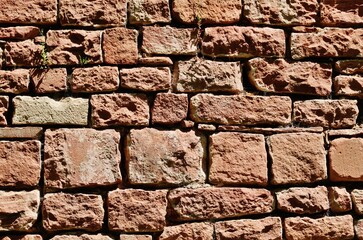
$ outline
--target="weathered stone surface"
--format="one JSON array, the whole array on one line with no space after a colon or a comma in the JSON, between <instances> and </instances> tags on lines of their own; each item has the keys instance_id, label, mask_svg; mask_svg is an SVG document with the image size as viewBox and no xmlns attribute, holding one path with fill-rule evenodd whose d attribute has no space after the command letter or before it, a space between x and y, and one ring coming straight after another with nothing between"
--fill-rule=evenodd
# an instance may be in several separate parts
<instances>
[{"instance_id":1,"label":"weathered stone surface","mask_svg":"<svg viewBox=\"0 0 363 240\"><path fill-rule=\"evenodd\" d=\"M108 64L120 64L127 65L136 64L138 60L138 45L137 41L138 37L138 31L136 30L119 27L117 28L106 29L103 34L103 44L102 44L104 55L104 62Z\"/></svg>"},{"instance_id":2,"label":"weathered stone surface","mask_svg":"<svg viewBox=\"0 0 363 240\"><path fill-rule=\"evenodd\" d=\"M242 83L242 76L240 62L225 62L206 60L198 58L194 58L186 61L178 61L173 71L174 77L173 79L174 83L174 88L179 92L225 92L238 93L243 90Z\"/></svg>"},{"instance_id":3,"label":"weathered stone surface","mask_svg":"<svg viewBox=\"0 0 363 240\"><path fill-rule=\"evenodd\" d=\"M340 75L335 77L334 82L334 91L336 95L349 96L354 97L363 98L363 77L357 76L348 76Z\"/></svg>"},{"instance_id":4,"label":"weathered stone surface","mask_svg":"<svg viewBox=\"0 0 363 240\"><path fill-rule=\"evenodd\" d=\"M147 126L149 123L149 107L146 95L142 94L113 93L115 94L108 94L92 95L91 99L92 113L92 125L95 127L118 126Z\"/></svg>"},{"instance_id":5,"label":"weathered stone surface","mask_svg":"<svg viewBox=\"0 0 363 240\"><path fill-rule=\"evenodd\" d=\"M42 57L43 46L36 44L31 40L24 40L26 41L14 42L7 42L5 45L4 55L5 59L5 65L13 67L18 66L16 67L23 66L39 66L44 64Z\"/></svg>"},{"instance_id":6,"label":"weathered stone surface","mask_svg":"<svg viewBox=\"0 0 363 240\"><path fill-rule=\"evenodd\" d=\"M33 234L29 234L27 235L14 235L2 237L0 237L0 240L41 240L43 239L41 235Z\"/></svg>"},{"instance_id":7,"label":"weathered stone surface","mask_svg":"<svg viewBox=\"0 0 363 240\"><path fill-rule=\"evenodd\" d=\"M188 240L193 240L197 239L204 240L213 240L213 236L214 232L213 225L210 223L187 223L185 224L165 227L164 230L158 239L159 240L179 239Z\"/></svg>"},{"instance_id":8,"label":"weathered stone surface","mask_svg":"<svg viewBox=\"0 0 363 240\"><path fill-rule=\"evenodd\" d=\"M229 240L240 239L263 240L282 240L282 228L281 219L278 217L267 217L260 219L250 219L234 220L219 222L215 223L216 240Z\"/></svg>"},{"instance_id":9,"label":"weathered stone surface","mask_svg":"<svg viewBox=\"0 0 363 240\"><path fill-rule=\"evenodd\" d=\"M96 67L84 68L77 68L73 70L72 76L70 80L70 85L72 92L103 92L116 91L119 86L119 75L117 67L103 66L94 66Z\"/></svg>"},{"instance_id":10,"label":"weathered stone surface","mask_svg":"<svg viewBox=\"0 0 363 240\"><path fill-rule=\"evenodd\" d=\"M320 133L324 131L325 130L321 127L313 127L309 128L297 127L281 127L277 128L259 127L254 127L234 125L222 125L218 126L218 131L223 131L232 132L230 131L239 132L254 133L258 133L266 135L270 135L280 133L294 133L303 132Z\"/></svg>"},{"instance_id":11,"label":"weathered stone surface","mask_svg":"<svg viewBox=\"0 0 363 240\"><path fill-rule=\"evenodd\" d=\"M356 235L358 240L363 240L363 220L358 220L355 225L355 227L354 225Z\"/></svg>"},{"instance_id":12,"label":"weathered stone surface","mask_svg":"<svg viewBox=\"0 0 363 240\"><path fill-rule=\"evenodd\" d=\"M0 17L0 23L9 23L13 24L17 23L22 24L56 24L57 18L57 0L27 0L26 2L22 1L10 0L1 0Z\"/></svg>"},{"instance_id":13,"label":"weathered stone surface","mask_svg":"<svg viewBox=\"0 0 363 240\"><path fill-rule=\"evenodd\" d=\"M319 3L317 0L297 1L285 1L275 0L269 1L257 0L259 1L251 0L244 0L244 8L243 15L253 24L259 24L282 25L310 25L315 24L319 8Z\"/></svg>"},{"instance_id":14,"label":"weathered stone surface","mask_svg":"<svg viewBox=\"0 0 363 240\"><path fill-rule=\"evenodd\" d=\"M351 127L355 125L358 116L358 112L357 101L353 100L342 99L340 100L314 100L298 101L294 102L294 121L306 126L320 126L328 128L338 128Z\"/></svg>"},{"instance_id":15,"label":"weathered stone surface","mask_svg":"<svg viewBox=\"0 0 363 240\"><path fill-rule=\"evenodd\" d=\"M52 93L66 91L67 87L67 70L64 68L47 68L45 69L34 69L30 71L31 79L34 85L36 94L37 93Z\"/></svg>"},{"instance_id":16,"label":"weathered stone surface","mask_svg":"<svg viewBox=\"0 0 363 240\"><path fill-rule=\"evenodd\" d=\"M9 104L9 97L7 96L0 96L0 126L5 126L7 125L7 121L6 116L8 110ZM0 132L1 130L3 128L0 128Z\"/></svg>"},{"instance_id":17,"label":"weathered stone surface","mask_svg":"<svg viewBox=\"0 0 363 240\"><path fill-rule=\"evenodd\" d=\"M169 5L169 0L129 0L129 23L139 25L144 25L158 23L170 23L171 19Z\"/></svg>"},{"instance_id":18,"label":"weathered stone surface","mask_svg":"<svg viewBox=\"0 0 363 240\"><path fill-rule=\"evenodd\" d=\"M9 71L5 70L0 70L0 93L6 93L19 94L23 93L28 92L29 85L30 81L29 70L25 69L17 69Z\"/></svg>"},{"instance_id":19,"label":"weathered stone surface","mask_svg":"<svg viewBox=\"0 0 363 240\"><path fill-rule=\"evenodd\" d=\"M352 200L354 205L354 209L357 214L362 215L363 215L363 190L359 189L354 189L351 193Z\"/></svg>"},{"instance_id":20,"label":"weathered stone surface","mask_svg":"<svg viewBox=\"0 0 363 240\"><path fill-rule=\"evenodd\" d=\"M362 42L363 29L341 28L302 28L300 32L293 32L291 35L291 52L292 58L296 60L311 57L363 57L363 40Z\"/></svg>"},{"instance_id":21,"label":"weathered stone surface","mask_svg":"<svg viewBox=\"0 0 363 240\"><path fill-rule=\"evenodd\" d=\"M4 127L0 128L0 139L38 139L41 137L42 133L42 128L40 127Z\"/></svg>"},{"instance_id":22,"label":"weathered stone surface","mask_svg":"<svg viewBox=\"0 0 363 240\"><path fill-rule=\"evenodd\" d=\"M13 27L6 27L0 28L0 39L8 39L25 40L34 38L39 35L40 31L41 30L37 27L31 26L17 26Z\"/></svg>"},{"instance_id":23,"label":"weathered stone surface","mask_svg":"<svg viewBox=\"0 0 363 240\"><path fill-rule=\"evenodd\" d=\"M114 239L106 235L98 234L90 235L92 234L82 234L80 235L57 235L50 239L51 240L112 240Z\"/></svg>"},{"instance_id":24,"label":"weathered stone surface","mask_svg":"<svg viewBox=\"0 0 363 240\"><path fill-rule=\"evenodd\" d=\"M348 0L322 0L321 3L321 7L320 11L321 13L320 20L323 25L332 26L343 25L347 25L351 26L357 24L363 24L363 19L362 6L360 1Z\"/></svg>"},{"instance_id":25,"label":"weathered stone surface","mask_svg":"<svg viewBox=\"0 0 363 240\"><path fill-rule=\"evenodd\" d=\"M189 120L183 120L181 123L181 127L187 129L193 128L195 124L193 121Z\"/></svg>"},{"instance_id":26,"label":"weathered stone surface","mask_svg":"<svg viewBox=\"0 0 363 240\"><path fill-rule=\"evenodd\" d=\"M218 219L268 213L272 211L274 207L274 199L272 193L266 189L246 188L215 188L207 187L194 189L182 188L175 189L170 191L168 197L172 207L172 213L175 220L202 220L206 219L210 220L214 219Z\"/></svg>"},{"instance_id":27,"label":"weathered stone surface","mask_svg":"<svg viewBox=\"0 0 363 240\"><path fill-rule=\"evenodd\" d=\"M336 129L328 130L327 133L329 137L333 137L350 136L358 136L362 134L363 134L363 129L362 127L358 127L354 129Z\"/></svg>"},{"instance_id":28,"label":"weathered stone surface","mask_svg":"<svg viewBox=\"0 0 363 240\"><path fill-rule=\"evenodd\" d=\"M250 134L227 132L223 132L209 136L209 180L212 184L221 185L228 184L255 185L267 185L268 180L267 157L264 136L260 134Z\"/></svg>"},{"instance_id":29,"label":"weathered stone surface","mask_svg":"<svg viewBox=\"0 0 363 240\"><path fill-rule=\"evenodd\" d=\"M152 123L155 124L165 124L165 125L178 123L187 118L188 108L188 98L187 94L162 93L157 93L152 109Z\"/></svg>"},{"instance_id":30,"label":"weathered stone surface","mask_svg":"<svg viewBox=\"0 0 363 240\"><path fill-rule=\"evenodd\" d=\"M344 216L324 217L322 218L314 219L306 217L295 217L285 218L284 224L285 236L287 240L350 240L354 238L353 219L349 214Z\"/></svg>"},{"instance_id":31,"label":"weathered stone surface","mask_svg":"<svg viewBox=\"0 0 363 240\"><path fill-rule=\"evenodd\" d=\"M242 2L238 0L221 1L217 0L174 0L173 3L173 15L176 20L182 23L187 24L197 23L200 24L232 24L237 23L240 19L241 14L242 10Z\"/></svg>"},{"instance_id":32,"label":"weathered stone surface","mask_svg":"<svg viewBox=\"0 0 363 240\"><path fill-rule=\"evenodd\" d=\"M38 211L40 203L40 193L37 189L29 192L23 191L18 192L10 191L0 191L0 213L1 217L0 226L0 231L28 231L32 229L37 219L38 215Z\"/></svg>"},{"instance_id":33,"label":"weathered stone surface","mask_svg":"<svg viewBox=\"0 0 363 240\"><path fill-rule=\"evenodd\" d=\"M198 130L203 131L213 132L216 131L217 127L215 125L211 124L198 124L197 127Z\"/></svg>"},{"instance_id":34,"label":"weathered stone surface","mask_svg":"<svg viewBox=\"0 0 363 240\"><path fill-rule=\"evenodd\" d=\"M154 57L143 57L139 58L139 64L147 66L169 66L173 65L173 63L172 59L168 57L156 56Z\"/></svg>"},{"instance_id":35,"label":"weathered stone surface","mask_svg":"<svg viewBox=\"0 0 363 240\"><path fill-rule=\"evenodd\" d=\"M361 162L363 155L363 139L359 138L339 138L330 142L329 156L330 180L333 181L363 181L363 166Z\"/></svg>"},{"instance_id":36,"label":"weathered stone surface","mask_svg":"<svg viewBox=\"0 0 363 240\"><path fill-rule=\"evenodd\" d=\"M95 0L91 1L75 0L59 0L59 15L61 24L65 26L89 26L98 27L126 25L126 15L127 13L126 8L127 0Z\"/></svg>"},{"instance_id":37,"label":"weathered stone surface","mask_svg":"<svg viewBox=\"0 0 363 240\"><path fill-rule=\"evenodd\" d=\"M194 131L184 132L179 130L171 131L163 131L151 128L145 128L140 130L132 129L127 137L126 150L126 166L128 174L128 179L131 184L165 185L169 186L186 184L194 182L205 182L205 175L203 168L205 157L205 150L206 140L202 137L196 135Z\"/></svg>"},{"instance_id":38,"label":"weathered stone surface","mask_svg":"<svg viewBox=\"0 0 363 240\"><path fill-rule=\"evenodd\" d=\"M350 195L347 190L343 187L329 187L329 200L331 212L338 213L346 212L352 210L352 203Z\"/></svg>"},{"instance_id":39,"label":"weathered stone surface","mask_svg":"<svg viewBox=\"0 0 363 240\"><path fill-rule=\"evenodd\" d=\"M197 43L198 45L198 32L196 29L188 28L176 28L168 26L162 27L151 26L143 28L143 36L142 51L148 54L152 55L156 54L165 55L193 55L197 54L198 50Z\"/></svg>"},{"instance_id":40,"label":"weathered stone surface","mask_svg":"<svg viewBox=\"0 0 363 240\"><path fill-rule=\"evenodd\" d=\"M272 165L271 169L272 173L272 178L271 180L272 184L286 184L309 183L316 182L327 178L327 169L323 135L316 133L284 133L282 134L276 134L269 137L267 141L270 155L272 160Z\"/></svg>"},{"instance_id":41,"label":"weathered stone surface","mask_svg":"<svg viewBox=\"0 0 363 240\"><path fill-rule=\"evenodd\" d=\"M43 227L48 231L67 230L79 229L78 230L96 231L101 229L103 223L104 213L102 197L100 195L90 194L79 194L57 193L52 194L45 194L42 206Z\"/></svg>"},{"instance_id":42,"label":"weathered stone surface","mask_svg":"<svg viewBox=\"0 0 363 240\"><path fill-rule=\"evenodd\" d=\"M149 232L162 231L166 223L165 218L167 205L167 201L166 197L167 191L163 190L149 191L130 189L123 190L117 189L108 193L108 226L110 230L126 232Z\"/></svg>"},{"instance_id":43,"label":"weathered stone surface","mask_svg":"<svg viewBox=\"0 0 363 240\"><path fill-rule=\"evenodd\" d=\"M202 53L207 56L216 57L227 57L248 58L256 56L265 57L284 57L285 53L285 35L283 30L264 27L262 28L249 27L231 26L226 27L216 27L206 28L205 31L202 43Z\"/></svg>"},{"instance_id":44,"label":"weathered stone surface","mask_svg":"<svg viewBox=\"0 0 363 240\"><path fill-rule=\"evenodd\" d=\"M121 87L131 89L142 91L156 91L169 90L171 83L171 73L169 67L159 67L155 68L151 67L137 67L139 68L121 69L120 73L121 81Z\"/></svg>"},{"instance_id":45,"label":"weathered stone surface","mask_svg":"<svg viewBox=\"0 0 363 240\"><path fill-rule=\"evenodd\" d=\"M15 109L12 121L14 125L24 124L33 125L47 124L72 125L80 125L84 126L87 125L88 111L88 99L67 97L60 100L56 100L48 97L38 97L22 96L18 96L13 99L14 109Z\"/></svg>"},{"instance_id":46,"label":"weathered stone surface","mask_svg":"<svg viewBox=\"0 0 363 240\"><path fill-rule=\"evenodd\" d=\"M301 62L289 63L283 59L270 60L261 58L255 58L248 61L249 68L249 80L258 90L267 92L282 93L293 93L315 95L326 96L331 93L332 83L332 65L309 62Z\"/></svg>"},{"instance_id":47,"label":"weathered stone surface","mask_svg":"<svg viewBox=\"0 0 363 240\"><path fill-rule=\"evenodd\" d=\"M340 73L347 74L363 74L363 60L339 60L341 61L337 61L335 65L335 69Z\"/></svg>"},{"instance_id":48,"label":"weathered stone surface","mask_svg":"<svg viewBox=\"0 0 363 240\"><path fill-rule=\"evenodd\" d=\"M120 236L120 240L152 240L152 236L150 235L135 235L121 234Z\"/></svg>"},{"instance_id":49,"label":"weathered stone surface","mask_svg":"<svg viewBox=\"0 0 363 240\"><path fill-rule=\"evenodd\" d=\"M319 186L314 188L303 187L289 188L289 189L276 192L277 204L277 208L282 211L291 213L300 214L313 214L323 212L328 210L329 208L328 192L326 187L322 186Z\"/></svg>"},{"instance_id":50,"label":"weathered stone surface","mask_svg":"<svg viewBox=\"0 0 363 240\"><path fill-rule=\"evenodd\" d=\"M235 96L204 94L199 94L192 97L190 101L190 115L193 121L204 123L210 123L225 124L229 125L234 124L250 125L263 124L276 124L285 125L291 122L291 112L292 106L290 97L276 96L267 97L263 96L253 96L233 95Z\"/></svg>"},{"instance_id":51,"label":"weathered stone surface","mask_svg":"<svg viewBox=\"0 0 363 240\"><path fill-rule=\"evenodd\" d=\"M14 188L34 186L38 185L40 177L41 167L41 142L34 140L27 141L0 141L0 185Z\"/></svg>"},{"instance_id":52,"label":"weathered stone surface","mask_svg":"<svg viewBox=\"0 0 363 240\"><path fill-rule=\"evenodd\" d=\"M77 187L91 187L115 184L121 182L121 175L119 166L121 159L119 148L120 140L120 134L114 130L105 130L99 131L92 129L59 129L55 130L46 130L45 135L44 160L44 169L45 187L48 189L63 189Z\"/></svg>"},{"instance_id":53,"label":"weathered stone surface","mask_svg":"<svg viewBox=\"0 0 363 240\"><path fill-rule=\"evenodd\" d=\"M48 64L51 65L74 65L78 64L82 65L89 64L97 64L102 63L101 38L101 31L72 30L49 30L47 33L46 43L48 52L47 54Z\"/></svg>"}]
</instances>

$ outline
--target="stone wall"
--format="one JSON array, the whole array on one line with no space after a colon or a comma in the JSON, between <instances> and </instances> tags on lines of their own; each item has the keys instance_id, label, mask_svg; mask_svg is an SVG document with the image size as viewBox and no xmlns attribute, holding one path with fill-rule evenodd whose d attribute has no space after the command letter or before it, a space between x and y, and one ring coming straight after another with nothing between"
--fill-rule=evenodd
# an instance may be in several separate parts
<instances>
[{"instance_id":1,"label":"stone wall","mask_svg":"<svg viewBox=\"0 0 363 240\"><path fill-rule=\"evenodd\" d=\"M0 0L0 239L5 240L214 240L251 239L260 240L363 239L363 128L362 124L363 72L363 0L224 0Z\"/></svg>"}]
</instances>

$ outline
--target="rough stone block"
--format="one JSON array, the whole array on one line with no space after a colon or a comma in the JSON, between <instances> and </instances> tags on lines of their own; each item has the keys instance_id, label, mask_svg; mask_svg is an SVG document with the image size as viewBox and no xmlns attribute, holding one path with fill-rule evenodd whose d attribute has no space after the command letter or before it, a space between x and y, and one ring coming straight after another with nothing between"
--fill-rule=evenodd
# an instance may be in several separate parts
<instances>
[{"instance_id":1,"label":"rough stone block","mask_svg":"<svg viewBox=\"0 0 363 240\"><path fill-rule=\"evenodd\" d=\"M363 60L355 59L353 60L341 60L336 62L335 64L335 68L339 73L348 74L363 74Z\"/></svg>"},{"instance_id":2,"label":"rough stone block","mask_svg":"<svg viewBox=\"0 0 363 240\"><path fill-rule=\"evenodd\" d=\"M213 225L210 223L187 223L185 224L165 227L164 230L158 239L159 240L180 239L190 240L194 239L209 240L213 240L214 230Z\"/></svg>"},{"instance_id":3,"label":"rough stone block","mask_svg":"<svg viewBox=\"0 0 363 240\"><path fill-rule=\"evenodd\" d=\"M67 235L63 234L65 235L57 235L50 239L51 240L114 240L114 239L106 235L98 234L90 234L72 235Z\"/></svg>"},{"instance_id":4,"label":"rough stone block","mask_svg":"<svg viewBox=\"0 0 363 240\"><path fill-rule=\"evenodd\" d=\"M0 96L0 126L5 126L7 125L7 121L6 117L9 105L9 97L7 96ZM1 130L3 128L0 128L0 132Z\"/></svg>"},{"instance_id":5,"label":"rough stone block","mask_svg":"<svg viewBox=\"0 0 363 240\"><path fill-rule=\"evenodd\" d=\"M41 136L43 132L41 127L2 127L4 128L0 128L0 139L39 139Z\"/></svg>"},{"instance_id":6,"label":"rough stone block","mask_svg":"<svg viewBox=\"0 0 363 240\"><path fill-rule=\"evenodd\" d=\"M6 93L19 94L28 92L29 90L30 77L28 69L17 69L13 70L0 70L0 80L1 78L0 87L0 93Z\"/></svg>"},{"instance_id":7,"label":"rough stone block","mask_svg":"<svg viewBox=\"0 0 363 240\"><path fill-rule=\"evenodd\" d=\"M26 66L26 67L33 66L40 66L46 63L42 57L43 46L39 45L35 43L31 40L24 40L26 41L14 42L6 42L4 51L5 65L8 66L13 67Z\"/></svg>"},{"instance_id":8,"label":"rough stone block","mask_svg":"<svg viewBox=\"0 0 363 240\"><path fill-rule=\"evenodd\" d=\"M169 0L129 0L129 23L137 25L145 25L159 23L170 23L171 19L169 5Z\"/></svg>"},{"instance_id":9,"label":"rough stone block","mask_svg":"<svg viewBox=\"0 0 363 240\"><path fill-rule=\"evenodd\" d=\"M33 83L35 88L35 92L39 94L45 93L49 93L62 92L67 90L67 72L65 68L47 68L45 69L33 69L30 71L31 79L32 83Z\"/></svg>"},{"instance_id":10,"label":"rough stone block","mask_svg":"<svg viewBox=\"0 0 363 240\"><path fill-rule=\"evenodd\" d=\"M322 0L321 3L320 15L320 20L323 25L330 26L349 25L347 26L358 25L362 25L363 21L362 6L360 1L350 0Z\"/></svg>"},{"instance_id":11,"label":"rough stone block","mask_svg":"<svg viewBox=\"0 0 363 240\"><path fill-rule=\"evenodd\" d=\"M25 40L34 38L39 35L40 31L41 30L37 27L31 26L15 26L13 27L4 27L0 28L0 39Z\"/></svg>"},{"instance_id":12,"label":"rough stone block","mask_svg":"<svg viewBox=\"0 0 363 240\"><path fill-rule=\"evenodd\" d=\"M339 213L346 212L352 210L352 203L350 195L346 189L347 188L341 187L329 187L329 195L328 193L330 206L331 211L335 213Z\"/></svg>"},{"instance_id":13,"label":"rough stone block","mask_svg":"<svg viewBox=\"0 0 363 240\"><path fill-rule=\"evenodd\" d=\"M334 91L336 95L346 96L353 97L363 98L363 77L357 76L349 76L339 75L335 77L334 82Z\"/></svg>"},{"instance_id":14,"label":"rough stone block","mask_svg":"<svg viewBox=\"0 0 363 240\"><path fill-rule=\"evenodd\" d=\"M187 118L188 108L188 98L187 94L162 93L157 93L152 109L152 123L155 124L169 125L178 123L182 121Z\"/></svg>"},{"instance_id":15,"label":"rough stone block","mask_svg":"<svg viewBox=\"0 0 363 240\"><path fill-rule=\"evenodd\" d=\"M363 215L363 190L361 189L354 189L351 193L351 197L353 202L354 208L355 213L359 215Z\"/></svg>"}]
</instances>

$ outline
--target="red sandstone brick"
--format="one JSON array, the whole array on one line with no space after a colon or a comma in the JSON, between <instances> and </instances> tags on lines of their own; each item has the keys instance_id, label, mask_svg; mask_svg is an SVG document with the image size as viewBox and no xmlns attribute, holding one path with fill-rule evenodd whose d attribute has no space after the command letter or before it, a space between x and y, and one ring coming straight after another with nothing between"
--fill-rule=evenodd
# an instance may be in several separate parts
<instances>
[{"instance_id":1,"label":"red sandstone brick","mask_svg":"<svg viewBox=\"0 0 363 240\"><path fill-rule=\"evenodd\" d=\"M41 135L42 137L43 130L42 132L42 127L3 127L1 128L0 129L0 139L40 139ZM0 98L1 100L1 96Z\"/></svg>"},{"instance_id":2,"label":"red sandstone brick","mask_svg":"<svg viewBox=\"0 0 363 240\"><path fill-rule=\"evenodd\" d=\"M181 239L190 240L196 239L205 240L213 240L214 229L212 224L210 223L188 223L179 225L172 226L168 226L164 228L164 230L158 239L159 240Z\"/></svg>"},{"instance_id":3,"label":"red sandstone brick","mask_svg":"<svg viewBox=\"0 0 363 240\"><path fill-rule=\"evenodd\" d=\"M363 215L363 190L361 189L354 189L351 193L351 197L353 202L354 208L355 213L359 215Z\"/></svg>"},{"instance_id":4,"label":"red sandstone brick","mask_svg":"<svg viewBox=\"0 0 363 240\"><path fill-rule=\"evenodd\" d=\"M2 166L0 169L0 185L4 187L11 187L15 188L24 187L36 186L39 184L41 168L41 142L34 140L30 140L28 141L0 141L0 166Z\"/></svg>"},{"instance_id":5,"label":"red sandstone brick","mask_svg":"<svg viewBox=\"0 0 363 240\"><path fill-rule=\"evenodd\" d=\"M169 125L178 123L187 118L188 106L188 98L187 94L162 93L157 93L152 109L152 124L158 124Z\"/></svg>"},{"instance_id":6,"label":"red sandstone brick","mask_svg":"<svg viewBox=\"0 0 363 240\"><path fill-rule=\"evenodd\" d=\"M5 45L4 55L5 57L5 65L13 67L18 66L16 67L23 66L40 66L45 64L42 57L43 46L36 44L31 40L24 40L26 41L14 42L7 42Z\"/></svg>"},{"instance_id":7,"label":"red sandstone brick","mask_svg":"<svg viewBox=\"0 0 363 240\"><path fill-rule=\"evenodd\" d=\"M3 237L0 237L0 240L41 240L43 239L41 235L35 234L28 234L26 235L11 235Z\"/></svg>"},{"instance_id":8,"label":"red sandstone brick","mask_svg":"<svg viewBox=\"0 0 363 240\"><path fill-rule=\"evenodd\" d=\"M170 23L171 19L169 5L169 0L129 0L129 23L137 25L145 25L157 23Z\"/></svg>"},{"instance_id":9,"label":"red sandstone brick","mask_svg":"<svg viewBox=\"0 0 363 240\"><path fill-rule=\"evenodd\" d=\"M166 215L167 201L166 197L167 191L164 190L148 191L133 189L124 189L126 190L117 189L108 193L108 226L111 231L134 232L153 232L162 231L166 224L165 215Z\"/></svg>"},{"instance_id":10,"label":"red sandstone brick","mask_svg":"<svg viewBox=\"0 0 363 240\"><path fill-rule=\"evenodd\" d=\"M339 75L335 77L334 82L334 91L336 95L363 98L363 77L357 76L351 76Z\"/></svg>"},{"instance_id":11,"label":"red sandstone brick","mask_svg":"<svg viewBox=\"0 0 363 240\"><path fill-rule=\"evenodd\" d=\"M0 87L0 93L6 93L19 94L28 92L29 88L30 78L29 74L29 70L25 69L17 69L13 70L0 70L0 80L1 78Z\"/></svg>"},{"instance_id":12,"label":"red sandstone brick","mask_svg":"<svg viewBox=\"0 0 363 240\"><path fill-rule=\"evenodd\" d=\"M344 25L348 26L359 25L363 24L362 6L360 1L350 0L322 0L321 3L321 10L320 8L321 14L320 19L322 24L328 26L335 26Z\"/></svg>"},{"instance_id":13,"label":"red sandstone brick","mask_svg":"<svg viewBox=\"0 0 363 240\"><path fill-rule=\"evenodd\" d=\"M117 28L105 29L103 36L103 42L102 46L104 53L104 62L108 64L118 64L127 65L136 64L138 60L138 47L137 45L138 31L131 29L123 28L119 27Z\"/></svg>"},{"instance_id":14,"label":"red sandstone brick","mask_svg":"<svg viewBox=\"0 0 363 240\"><path fill-rule=\"evenodd\" d=\"M125 234L121 234L120 236L120 240L152 240L152 236L150 235L133 235Z\"/></svg>"},{"instance_id":15,"label":"red sandstone brick","mask_svg":"<svg viewBox=\"0 0 363 240\"><path fill-rule=\"evenodd\" d=\"M47 68L45 69L34 69L30 71L31 79L31 80L34 85L36 94L37 93L53 93L66 91L67 87L67 72L65 68Z\"/></svg>"},{"instance_id":16,"label":"red sandstone brick","mask_svg":"<svg viewBox=\"0 0 363 240\"><path fill-rule=\"evenodd\" d=\"M53 240L115 240L107 235L97 234L89 234L71 235L64 234L60 235L57 235L50 239Z\"/></svg>"},{"instance_id":17,"label":"red sandstone brick","mask_svg":"<svg viewBox=\"0 0 363 240\"><path fill-rule=\"evenodd\" d=\"M331 212L338 213L346 212L352 210L352 203L350 195L347 190L343 187L329 187L329 200Z\"/></svg>"},{"instance_id":18,"label":"red sandstone brick","mask_svg":"<svg viewBox=\"0 0 363 240\"><path fill-rule=\"evenodd\" d=\"M363 220L361 219L362 220L358 220L355 224L355 232L358 240L363 240Z\"/></svg>"},{"instance_id":19,"label":"red sandstone brick","mask_svg":"<svg viewBox=\"0 0 363 240\"><path fill-rule=\"evenodd\" d=\"M5 126L7 125L7 121L6 117L9 105L9 97L7 96L0 96L0 126ZM1 128L0 130L1 132Z\"/></svg>"},{"instance_id":20,"label":"red sandstone brick","mask_svg":"<svg viewBox=\"0 0 363 240\"><path fill-rule=\"evenodd\" d=\"M8 39L25 40L34 38L39 35L40 31L41 30L37 27L31 26L17 26L13 27L4 27L0 28L0 39Z\"/></svg>"},{"instance_id":21,"label":"red sandstone brick","mask_svg":"<svg viewBox=\"0 0 363 240\"><path fill-rule=\"evenodd\" d=\"M355 59L351 60L341 60L336 62L335 64L335 68L339 73L348 74L363 74L363 60Z\"/></svg>"}]
</instances>

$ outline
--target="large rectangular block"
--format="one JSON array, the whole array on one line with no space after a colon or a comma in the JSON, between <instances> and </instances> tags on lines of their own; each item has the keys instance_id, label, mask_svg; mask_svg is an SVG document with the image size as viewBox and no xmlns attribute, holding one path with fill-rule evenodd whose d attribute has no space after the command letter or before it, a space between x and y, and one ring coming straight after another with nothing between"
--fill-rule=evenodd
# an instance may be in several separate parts
<instances>
[{"instance_id":1,"label":"large rectangular block","mask_svg":"<svg viewBox=\"0 0 363 240\"><path fill-rule=\"evenodd\" d=\"M171 83L171 73L169 67L159 67L155 68L151 67L136 67L138 68L121 69L120 73L121 81L121 87L124 88L131 89L139 91L158 91L169 90Z\"/></svg>"},{"instance_id":2,"label":"large rectangular block","mask_svg":"<svg viewBox=\"0 0 363 240\"><path fill-rule=\"evenodd\" d=\"M129 0L129 23L137 25L147 25L157 23L171 23L171 16L169 6L169 0Z\"/></svg>"},{"instance_id":3,"label":"large rectangular block","mask_svg":"<svg viewBox=\"0 0 363 240\"><path fill-rule=\"evenodd\" d=\"M19 94L28 92L29 88L30 79L29 70L27 69L16 69L14 70L0 70L0 80L1 78L0 87L0 93L6 93Z\"/></svg>"},{"instance_id":4,"label":"large rectangular block","mask_svg":"<svg viewBox=\"0 0 363 240\"><path fill-rule=\"evenodd\" d=\"M334 82L334 90L336 95L346 96L353 97L363 98L363 91L362 93L363 85L363 77L357 76L351 76L339 75L335 77Z\"/></svg>"},{"instance_id":5,"label":"large rectangular block","mask_svg":"<svg viewBox=\"0 0 363 240\"><path fill-rule=\"evenodd\" d=\"M231 96L223 95L199 94L192 97L190 101L190 116L194 121L202 123L213 123L231 125L231 124L252 125L262 124L285 125L290 123L292 106L291 100L289 97L279 96L263 97L265 96L253 96L235 95Z\"/></svg>"},{"instance_id":6,"label":"large rectangular block","mask_svg":"<svg viewBox=\"0 0 363 240\"><path fill-rule=\"evenodd\" d=\"M214 57L225 57L248 58L257 56L264 57L284 57L285 53L285 35L283 30L265 27L261 28L251 27L230 26L226 27L211 27L205 29L202 45L202 53L207 56Z\"/></svg>"},{"instance_id":7,"label":"large rectangular block","mask_svg":"<svg viewBox=\"0 0 363 240\"><path fill-rule=\"evenodd\" d=\"M361 0L321 0L321 14L320 19L322 24L328 26L337 26L342 25L346 26L359 25L363 25L363 16L362 11L363 9Z\"/></svg>"},{"instance_id":8,"label":"large rectangular block","mask_svg":"<svg viewBox=\"0 0 363 240\"><path fill-rule=\"evenodd\" d=\"M42 45L37 44L32 40L24 40L26 41L12 42L6 42L4 52L5 61L5 65L10 67L25 66L23 67L36 66L42 66L48 64L42 56L44 49Z\"/></svg>"},{"instance_id":9,"label":"large rectangular block","mask_svg":"<svg viewBox=\"0 0 363 240\"><path fill-rule=\"evenodd\" d=\"M83 126L87 125L88 119L88 99L67 97L60 100L56 100L48 97L38 97L22 96L18 96L13 99L14 109L15 109L12 121L14 125L20 125L24 124L33 125L78 125Z\"/></svg>"}]
</instances>

